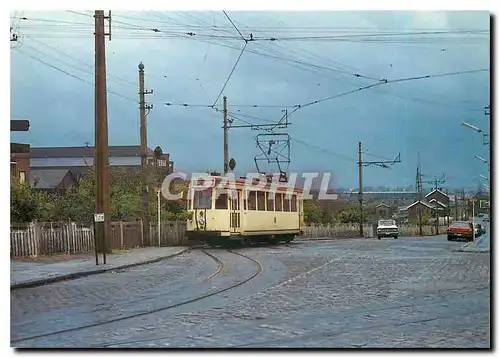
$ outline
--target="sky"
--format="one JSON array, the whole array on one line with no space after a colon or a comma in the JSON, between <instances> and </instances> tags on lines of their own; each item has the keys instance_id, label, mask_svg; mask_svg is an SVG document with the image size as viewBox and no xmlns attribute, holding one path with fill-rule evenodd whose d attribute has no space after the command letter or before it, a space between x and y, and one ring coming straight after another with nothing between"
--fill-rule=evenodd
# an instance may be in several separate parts
<instances>
[{"instance_id":1,"label":"sky","mask_svg":"<svg viewBox=\"0 0 500 358\"><path fill-rule=\"evenodd\" d=\"M401 161L387 168L368 166L363 169L363 186L415 186L416 168L420 160L424 181L444 174L447 180L443 187L477 187L481 174L488 176L487 166L473 156L490 157L481 135L461 125L463 120L489 132L490 119L483 111L490 102L490 13L461 11L447 12L268 12L213 12L112 11L112 41L106 40L109 145L139 145L138 64L144 62L146 89L153 89L146 101L154 107L147 116L149 148L159 145L170 154L177 170L189 173L210 169L223 170L222 96L227 96L229 113L234 125L275 123L288 110L290 126L274 130L290 136L290 164L282 164L288 172L331 172L333 187L356 188L358 184L358 142L362 143L363 161L392 160L399 154ZM93 15L92 11L58 12L15 11L11 13L11 25L19 40L11 43L11 119L30 119L31 131L11 134L11 140L38 146L81 146L94 143L94 56ZM243 128L231 128L229 132L229 156L237 161L236 173L255 172L254 156L262 154L254 137L267 132ZM260 170L276 172L277 166L260 162ZM443 74L487 69L487 71L439 76ZM429 74L429 78L390 82ZM372 88L357 90L375 84Z\"/></svg>"}]
</instances>

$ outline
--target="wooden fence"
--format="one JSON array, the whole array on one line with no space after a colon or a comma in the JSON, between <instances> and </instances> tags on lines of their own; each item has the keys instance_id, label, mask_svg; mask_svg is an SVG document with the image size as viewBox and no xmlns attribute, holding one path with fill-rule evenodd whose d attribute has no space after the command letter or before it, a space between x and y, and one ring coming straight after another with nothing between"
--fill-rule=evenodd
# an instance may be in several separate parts
<instances>
[{"instance_id":1,"label":"wooden fence","mask_svg":"<svg viewBox=\"0 0 500 358\"><path fill-rule=\"evenodd\" d=\"M10 244L11 248L11 257L39 256L57 254L72 254L89 253L94 251L94 234L92 225L71 222L59 223L41 223L36 222L27 224L11 224ZM112 222L109 245L112 250L123 250L146 246L158 246L157 231L157 225L153 222L150 227L150 242L144 242L141 221L135 222ZM186 226L184 222L167 222L161 224L160 231L161 235L160 246L177 246L186 244L184 236Z\"/></svg>"},{"instance_id":2,"label":"wooden fence","mask_svg":"<svg viewBox=\"0 0 500 358\"><path fill-rule=\"evenodd\" d=\"M93 228L90 224L72 223L40 223L36 222L27 224L11 224L10 242L11 246L11 257L39 256L57 254L76 254L94 252L94 239ZM161 223L160 234L160 240L158 240L158 229L156 223L150 222L150 242L144 242L141 221L136 222L111 222L111 235L109 245L112 250L121 250L147 246L171 246L188 245L185 235L186 223L182 221L165 222ZM303 228L303 238L318 238L322 237L335 238L354 238L359 237L359 225L351 224L338 224L336 225L311 225ZM400 236L417 236L419 232L419 225L399 225ZM365 238L374 237L374 227L366 224L363 229ZM425 225L422 230L425 236L435 235L435 226ZM439 234L446 233L446 226L439 226Z\"/></svg>"},{"instance_id":3,"label":"wooden fence","mask_svg":"<svg viewBox=\"0 0 500 358\"><path fill-rule=\"evenodd\" d=\"M337 224L333 225L311 225L304 227L304 238L331 237L329 238L355 238L359 237L359 225L353 224ZM399 236L419 236L419 225L399 225ZM375 232L377 226L369 225L363 225L363 236L366 238L376 237ZM423 225L422 230L424 236L429 236L436 235L436 227L429 225ZM440 225L438 230L439 234L445 234L447 226Z\"/></svg>"}]
</instances>

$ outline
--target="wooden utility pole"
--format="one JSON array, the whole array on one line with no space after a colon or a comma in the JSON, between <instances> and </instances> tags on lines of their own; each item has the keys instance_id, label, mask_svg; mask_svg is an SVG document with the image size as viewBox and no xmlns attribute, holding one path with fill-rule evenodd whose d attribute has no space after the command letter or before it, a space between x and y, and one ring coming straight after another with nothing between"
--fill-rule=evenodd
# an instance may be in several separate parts
<instances>
[{"instance_id":1,"label":"wooden utility pole","mask_svg":"<svg viewBox=\"0 0 500 358\"><path fill-rule=\"evenodd\" d=\"M227 106L227 98L225 95L223 98L223 153L223 159L224 161L223 166L223 170L225 176L228 172L228 165L229 161L228 156L228 127Z\"/></svg>"},{"instance_id":2,"label":"wooden utility pole","mask_svg":"<svg viewBox=\"0 0 500 358\"><path fill-rule=\"evenodd\" d=\"M144 66L142 62L138 65L139 71L139 93L140 115L140 135L141 157L142 187L141 204L142 212L143 240L149 245L153 245L150 241L150 233L149 204L149 174L147 158L147 134L146 111L152 109L152 105L146 105L145 100L145 95L153 93L153 91L146 91L144 88Z\"/></svg>"},{"instance_id":3,"label":"wooden utility pole","mask_svg":"<svg viewBox=\"0 0 500 358\"><path fill-rule=\"evenodd\" d=\"M99 244L100 251L104 254L109 250L110 226L109 203L110 198L109 191L109 182L108 167L109 163L108 150L107 100L106 77L105 38L110 32L106 34L104 28L104 20L108 18L111 22L111 16L105 17L103 10L95 10L95 116L95 163L96 203L96 213L104 213L104 223L96 226L96 244Z\"/></svg>"},{"instance_id":4,"label":"wooden utility pole","mask_svg":"<svg viewBox=\"0 0 500 358\"><path fill-rule=\"evenodd\" d=\"M360 236L362 239L364 237L363 230L363 200L362 179L362 155L361 142L358 142L358 171L359 187L358 194L359 198L360 218L359 228Z\"/></svg>"}]
</instances>

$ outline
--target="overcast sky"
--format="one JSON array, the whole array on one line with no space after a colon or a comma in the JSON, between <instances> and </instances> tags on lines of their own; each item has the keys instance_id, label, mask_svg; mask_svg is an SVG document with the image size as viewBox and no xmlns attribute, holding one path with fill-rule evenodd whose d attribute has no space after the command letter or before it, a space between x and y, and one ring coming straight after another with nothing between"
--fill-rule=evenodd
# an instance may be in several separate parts
<instances>
[{"instance_id":1,"label":"overcast sky","mask_svg":"<svg viewBox=\"0 0 500 358\"><path fill-rule=\"evenodd\" d=\"M384 160L377 157L393 158L400 152L402 161L390 168L368 167L364 169L364 185L406 186L414 185L419 152L422 170L428 179L445 173L448 187L478 186L479 174L488 175L487 166L474 158L476 154L486 158L488 153L479 134L460 125L463 120L489 131L489 117L483 113L490 100L490 71L478 72L385 84L297 109L296 105L302 105L386 80L490 68L489 30L491 21L487 12L442 12L228 12L229 16L244 38L250 40L215 107L221 110L223 94L228 97L229 112L235 116L234 125L278 120L286 108L290 114L290 127L278 131L291 135L291 162L287 171L333 173L333 187L357 187L357 142L362 141L365 160ZM112 11L112 40L106 42L108 83L108 116L110 145L139 145L138 64L144 62L146 87L155 91L146 98L154 107L148 117L148 147L159 145L170 154L178 171L222 170L222 113L212 108L245 43L223 12L134 12ZM30 119L30 133L12 133L12 140L29 143L33 146L81 146L94 141L94 95L93 80L94 46L92 12L16 12L11 14L11 21L20 41L11 44L11 115L13 119ZM260 132L244 128L234 128L229 131L229 154L236 159L238 172L255 171L254 156L261 154L254 137ZM166 102L190 106L165 106ZM276 171L275 165L261 168Z\"/></svg>"}]
</instances>

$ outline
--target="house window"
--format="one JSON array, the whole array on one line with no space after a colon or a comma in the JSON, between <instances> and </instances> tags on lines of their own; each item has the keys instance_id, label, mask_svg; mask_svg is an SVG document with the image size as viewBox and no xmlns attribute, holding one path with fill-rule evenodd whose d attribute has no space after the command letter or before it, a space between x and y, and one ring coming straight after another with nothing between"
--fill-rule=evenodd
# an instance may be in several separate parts
<instances>
[{"instance_id":1,"label":"house window","mask_svg":"<svg viewBox=\"0 0 500 358\"><path fill-rule=\"evenodd\" d=\"M26 172L24 171L19 171L19 182L22 184L26 183Z\"/></svg>"}]
</instances>

